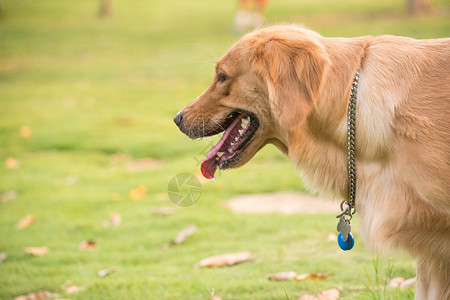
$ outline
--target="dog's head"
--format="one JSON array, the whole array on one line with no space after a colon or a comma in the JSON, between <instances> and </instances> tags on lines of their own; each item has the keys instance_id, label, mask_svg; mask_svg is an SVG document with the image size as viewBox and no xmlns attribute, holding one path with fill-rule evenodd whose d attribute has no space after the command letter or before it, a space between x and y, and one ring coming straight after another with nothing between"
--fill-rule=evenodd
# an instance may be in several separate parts
<instances>
[{"instance_id":1,"label":"dog's head","mask_svg":"<svg viewBox=\"0 0 450 300\"><path fill-rule=\"evenodd\" d=\"M289 134L295 127L304 122L314 105L314 101L322 83L324 72L328 59L323 48L316 40L320 35L306 29L290 26L276 26L260 30L245 36L239 41L217 62L214 80L210 87L177 114L174 120L182 132L192 138L210 136L225 132L221 139L210 151L200 167L205 178L213 178L217 167L223 169L241 166L251 159L265 144L271 143L287 154Z\"/></svg>"}]
</instances>

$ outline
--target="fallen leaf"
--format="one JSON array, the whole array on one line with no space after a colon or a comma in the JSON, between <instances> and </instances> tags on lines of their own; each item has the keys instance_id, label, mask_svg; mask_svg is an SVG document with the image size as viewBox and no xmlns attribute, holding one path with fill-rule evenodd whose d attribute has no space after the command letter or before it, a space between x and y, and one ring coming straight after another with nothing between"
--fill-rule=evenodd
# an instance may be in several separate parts
<instances>
[{"instance_id":1,"label":"fallen leaf","mask_svg":"<svg viewBox=\"0 0 450 300\"><path fill-rule=\"evenodd\" d=\"M80 243L78 247L79 251L92 250L97 248L98 247L96 242L94 240L90 239L89 240L85 240Z\"/></svg>"},{"instance_id":2,"label":"fallen leaf","mask_svg":"<svg viewBox=\"0 0 450 300\"><path fill-rule=\"evenodd\" d=\"M5 167L8 169L17 169L19 168L20 164L18 160L12 157L10 157L6 160L5 165Z\"/></svg>"},{"instance_id":3,"label":"fallen leaf","mask_svg":"<svg viewBox=\"0 0 450 300\"><path fill-rule=\"evenodd\" d=\"M248 261L252 258L252 255L250 251L244 251L242 252L232 253L213 256L206 258L202 260L198 263L198 266L203 267L218 267L229 266Z\"/></svg>"},{"instance_id":4,"label":"fallen leaf","mask_svg":"<svg viewBox=\"0 0 450 300\"><path fill-rule=\"evenodd\" d=\"M327 278L332 275L331 274L331 273L324 274L318 273L305 273L307 274L302 274L298 275L295 277L295 281L302 281L306 279L317 280L322 280Z\"/></svg>"},{"instance_id":5,"label":"fallen leaf","mask_svg":"<svg viewBox=\"0 0 450 300\"><path fill-rule=\"evenodd\" d=\"M312 280L322 280L327 278L332 275L330 274L332 273L321 274L323 273L310 273L310 277L308 277Z\"/></svg>"},{"instance_id":6,"label":"fallen leaf","mask_svg":"<svg viewBox=\"0 0 450 300\"><path fill-rule=\"evenodd\" d=\"M416 283L416 277L408 279L401 283L400 288L407 288L414 287Z\"/></svg>"},{"instance_id":7,"label":"fallen leaf","mask_svg":"<svg viewBox=\"0 0 450 300\"><path fill-rule=\"evenodd\" d=\"M335 300L339 299L340 295L340 293L338 289L332 289L324 291L323 291L318 294L317 297L318 300Z\"/></svg>"},{"instance_id":8,"label":"fallen leaf","mask_svg":"<svg viewBox=\"0 0 450 300\"><path fill-rule=\"evenodd\" d=\"M391 288L399 288L401 284L405 281L405 279L401 277L396 277L394 278L389 282L388 287Z\"/></svg>"},{"instance_id":9,"label":"fallen leaf","mask_svg":"<svg viewBox=\"0 0 450 300\"><path fill-rule=\"evenodd\" d=\"M112 212L110 215L110 219L111 225L116 226L120 225L122 221L122 219L121 214L116 212Z\"/></svg>"},{"instance_id":10,"label":"fallen leaf","mask_svg":"<svg viewBox=\"0 0 450 300\"><path fill-rule=\"evenodd\" d=\"M309 278L310 274L311 273L305 273L307 274L302 274L298 275L295 277L295 281L301 281Z\"/></svg>"},{"instance_id":11,"label":"fallen leaf","mask_svg":"<svg viewBox=\"0 0 450 300\"><path fill-rule=\"evenodd\" d=\"M30 214L24 217L17 223L16 227L18 230L22 230L30 226L35 222L35 218L33 214Z\"/></svg>"},{"instance_id":12,"label":"fallen leaf","mask_svg":"<svg viewBox=\"0 0 450 300\"><path fill-rule=\"evenodd\" d=\"M174 239L168 243L167 243L163 245L162 246L163 249L166 249L173 245L183 243L186 238L194 233L195 233L196 229L197 229L195 225L191 225L186 228L180 231Z\"/></svg>"},{"instance_id":13,"label":"fallen leaf","mask_svg":"<svg viewBox=\"0 0 450 300\"><path fill-rule=\"evenodd\" d=\"M72 285L74 284L70 285L65 288L65 292L68 294L75 293L81 291L85 289L86 288L82 286Z\"/></svg>"},{"instance_id":14,"label":"fallen leaf","mask_svg":"<svg viewBox=\"0 0 450 300\"><path fill-rule=\"evenodd\" d=\"M143 159L138 159L127 163L126 168L125 166L126 171L131 172L138 172L147 170L152 169L160 165L160 162L152 158L141 158Z\"/></svg>"},{"instance_id":15,"label":"fallen leaf","mask_svg":"<svg viewBox=\"0 0 450 300\"><path fill-rule=\"evenodd\" d=\"M117 271L117 268L112 267L110 268L101 270L97 273L99 277L104 277L113 273Z\"/></svg>"},{"instance_id":16,"label":"fallen leaf","mask_svg":"<svg viewBox=\"0 0 450 300\"><path fill-rule=\"evenodd\" d=\"M17 198L17 194L16 191L9 191L0 195L0 203L2 203L13 200Z\"/></svg>"},{"instance_id":17,"label":"fallen leaf","mask_svg":"<svg viewBox=\"0 0 450 300\"><path fill-rule=\"evenodd\" d=\"M214 295L210 297L210 300L220 300L223 299L219 296L214 296Z\"/></svg>"},{"instance_id":18,"label":"fallen leaf","mask_svg":"<svg viewBox=\"0 0 450 300\"><path fill-rule=\"evenodd\" d=\"M130 190L129 195L132 200L138 200L142 198L146 195L147 191L145 187L143 186L138 186Z\"/></svg>"},{"instance_id":19,"label":"fallen leaf","mask_svg":"<svg viewBox=\"0 0 450 300\"><path fill-rule=\"evenodd\" d=\"M177 236L173 239L173 243L177 244L181 243L189 236L193 234L196 230L197 229L195 225L191 225L179 232Z\"/></svg>"},{"instance_id":20,"label":"fallen leaf","mask_svg":"<svg viewBox=\"0 0 450 300\"><path fill-rule=\"evenodd\" d=\"M297 299L300 300L318 300L317 297L316 297L313 295L306 294L301 296Z\"/></svg>"},{"instance_id":21,"label":"fallen leaf","mask_svg":"<svg viewBox=\"0 0 450 300\"><path fill-rule=\"evenodd\" d=\"M170 207L161 207L159 208L153 208L150 212L151 214L158 215L171 215L175 214L175 209Z\"/></svg>"},{"instance_id":22,"label":"fallen leaf","mask_svg":"<svg viewBox=\"0 0 450 300\"><path fill-rule=\"evenodd\" d=\"M26 139L30 138L32 134L32 132L31 127L27 126L23 126L20 131L20 134L21 138Z\"/></svg>"},{"instance_id":23,"label":"fallen leaf","mask_svg":"<svg viewBox=\"0 0 450 300\"><path fill-rule=\"evenodd\" d=\"M45 246L41 247L26 247L24 248L24 252L30 254L37 256L42 256L48 253L49 251L49 247Z\"/></svg>"},{"instance_id":24,"label":"fallen leaf","mask_svg":"<svg viewBox=\"0 0 450 300\"><path fill-rule=\"evenodd\" d=\"M0 263L1 263L6 260L7 256L7 253L5 252L1 252L0 255Z\"/></svg>"},{"instance_id":25,"label":"fallen leaf","mask_svg":"<svg viewBox=\"0 0 450 300\"><path fill-rule=\"evenodd\" d=\"M57 297L59 296L59 294L48 292L50 291L43 290L45 291L41 291L30 293L27 295L18 296L14 299L17 300L26 300L43 299Z\"/></svg>"},{"instance_id":26,"label":"fallen leaf","mask_svg":"<svg viewBox=\"0 0 450 300\"><path fill-rule=\"evenodd\" d=\"M282 272L271 274L268 275L268 279L271 280L280 280L278 281L284 280L288 280L293 279L296 275L296 273L292 271L288 272Z\"/></svg>"}]
</instances>

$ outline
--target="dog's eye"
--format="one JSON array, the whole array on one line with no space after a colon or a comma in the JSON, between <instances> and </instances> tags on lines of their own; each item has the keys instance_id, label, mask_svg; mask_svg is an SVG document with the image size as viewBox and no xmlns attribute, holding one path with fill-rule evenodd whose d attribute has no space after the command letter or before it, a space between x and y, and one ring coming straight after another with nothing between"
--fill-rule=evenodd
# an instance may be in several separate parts
<instances>
[{"instance_id":1,"label":"dog's eye","mask_svg":"<svg viewBox=\"0 0 450 300\"><path fill-rule=\"evenodd\" d=\"M217 77L217 81L221 83L223 83L228 79L226 75L222 73L219 73Z\"/></svg>"}]
</instances>

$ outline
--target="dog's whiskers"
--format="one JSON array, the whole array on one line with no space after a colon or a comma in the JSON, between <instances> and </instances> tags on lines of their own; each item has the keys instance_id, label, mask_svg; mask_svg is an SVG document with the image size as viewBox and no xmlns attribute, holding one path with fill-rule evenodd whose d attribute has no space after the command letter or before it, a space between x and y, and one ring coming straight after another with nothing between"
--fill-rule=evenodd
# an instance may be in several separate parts
<instances>
[{"instance_id":1,"label":"dog's whiskers","mask_svg":"<svg viewBox=\"0 0 450 300\"><path fill-rule=\"evenodd\" d=\"M200 114L197 114L194 118L190 125L188 129L188 136L192 136L192 131L191 129L193 125L194 124L196 119L198 118Z\"/></svg>"}]
</instances>

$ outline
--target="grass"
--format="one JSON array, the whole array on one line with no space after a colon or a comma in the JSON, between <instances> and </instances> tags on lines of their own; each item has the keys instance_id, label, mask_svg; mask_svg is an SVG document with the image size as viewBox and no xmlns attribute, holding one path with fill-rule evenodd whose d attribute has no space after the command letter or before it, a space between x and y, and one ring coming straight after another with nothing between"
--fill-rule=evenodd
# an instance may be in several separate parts
<instances>
[{"instance_id":1,"label":"grass","mask_svg":"<svg viewBox=\"0 0 450 300\"><path fill-rule=\"evenodd\" d=\"M0 17L0 194L13 190L17 192L17 199L0 204L0 251L9 255L0 265L0 299L7 299L41 290L63 293L62 297L73 299L208 299L212 290L223 299L295 299L303 293L316 294L325 289L342 287L342 299L371 298L370 286L378 286L378 282L369 282L368 288L362 290L351 288L367 284L364 269L371 267L373 254L365 248L354 224L357 244L349 254L339 251L335 242L326 241L328 234L335 231L336 221L334 215L326 214L289 216L232 214L222 206L230 196L245 193L260 193L284 190L304 190L293 167L274 147L268 146L243 168L219 174L217 183L204 183L200 202L188 208L177 208L173 216L150 215L151 208L171 206L166 191L168 182L178 173L198 173L198 161L211 140L192 141L180 134L171 121L176 112L205 89L212 79L213 62L239 37L231 32L231 23L236 4L232 1L189 0L114 1L114 17L104 20L97 17L97 2L85 0L72 2L53 0L5 0ZM281 0L271 2L267 14L269 23L300 22L326 36L348 36L388 34L407 35L418 38L446 37L450 34L449 5L445 0L436 0L437 12L432 16L409 18L404 12L403 1L340 1L322 0L312 1ZM255 258L252 262L221 269L199 269L194 266L201 259L212 255L251 249ZM266 274L290 270L300 273L333 273L327 280L296 282L269 282ZM126 170L127 160L117 158L117 153L124 153L132 160L151 156L161 163L154 168L131 173ZM414 263L406 254L392 256L393 276L414 277ZM197 224L197 232L181 244L162 251L161 246L190 224ZM28 246L48 246L51 252L39 258L25 253L23 248ZM31 213L37 221L25 230L16 230L17 221ZM130 200L129 191L139 185L145 186L147 193L141 200ZM95 239L99 248L89 251L78 251L78 245L85 239ZM120 212L123 223L118 227L104 226L112 212ZM87 289L65 296L62 286L69 281ZM385 295L404 299L413 299L408 291L387 291ZM3 164L11 156L20 162L19 169L7 169ZM97 275L97 271L114 266L118 271L102 278ZM22 139L19 132L24 125L32 129L31 138Z\"/></svg>"}]
</instances>

